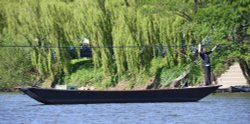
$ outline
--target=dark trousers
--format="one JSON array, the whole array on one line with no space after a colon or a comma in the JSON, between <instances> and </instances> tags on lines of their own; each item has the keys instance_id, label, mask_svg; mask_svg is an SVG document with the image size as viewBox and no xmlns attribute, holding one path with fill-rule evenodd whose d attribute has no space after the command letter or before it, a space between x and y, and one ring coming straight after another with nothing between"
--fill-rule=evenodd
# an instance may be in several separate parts
<instances>
[{"instance_id":1,"label":"dark trousers","mask_svg":"<svg viewBox=\"0 0 250 124\"><path fill-rule=\"evenodd\" d=\"M211 85L212 84L211 77L211 66L206 66L204 67L205 69L205 85Z\"/></svg>"}]
</instances>

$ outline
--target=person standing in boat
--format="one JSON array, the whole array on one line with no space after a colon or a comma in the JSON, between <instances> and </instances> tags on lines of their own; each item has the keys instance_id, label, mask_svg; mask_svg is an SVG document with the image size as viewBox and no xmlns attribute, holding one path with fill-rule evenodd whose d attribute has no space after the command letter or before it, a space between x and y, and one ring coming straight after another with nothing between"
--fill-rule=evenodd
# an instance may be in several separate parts
<instances>
[{"instance_id":1,"label":"person standing in boat","mask_svg":"<svg viewBox=\"0 0 250 124\"><path fill-rule=\"evenodd\" d=\"M205 85L210 85L212 84L211 77L211 67L209 55L218 47L218 44L216 44L214 48L213 47L211 51L206 51L204 47L200 44L198 46L198 50L199 54L203 61L205 73Z\"/></svg>"}]
</instances>

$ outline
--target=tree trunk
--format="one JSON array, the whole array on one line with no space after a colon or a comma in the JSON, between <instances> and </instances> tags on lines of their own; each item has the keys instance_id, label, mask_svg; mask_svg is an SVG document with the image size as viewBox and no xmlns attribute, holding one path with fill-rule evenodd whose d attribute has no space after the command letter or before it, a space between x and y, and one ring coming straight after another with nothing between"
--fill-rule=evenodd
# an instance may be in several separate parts
<instances>
[{"instance_id":1,"label":"tree trunk","mask_svg":"<svg viewBox=\"0 0 250 124\"><path fill-rule=\"evenodd\" d=\"M194 0L194 12L196 15L198 8L198 0Z\"/></svg>"},{"instance_id":2,"label":"tree trunk","mask_svg":"<svg viewBox=\"0 0 250 124\"><path fill-rule=\"evenodd\" d=\"M239 61L241 69L243 73L243 74L247 80L250 85L250 63L249 63L246 61L242 59L239 60Z\"/></svg>"},{"instance_id":3,"label":"tree trunk","mask_svg":"<svg viewBox=\"0 0 250 124\"><path fill-rule=\"evenodd\" d=\"M158 68L155 75L154 82L153 80L152 84L149 85L145 88L148 89L156 89L160 87L161 78L160 78L162 71L164 67L160 67L162 68Z\"/></svg>"}]
</instances>

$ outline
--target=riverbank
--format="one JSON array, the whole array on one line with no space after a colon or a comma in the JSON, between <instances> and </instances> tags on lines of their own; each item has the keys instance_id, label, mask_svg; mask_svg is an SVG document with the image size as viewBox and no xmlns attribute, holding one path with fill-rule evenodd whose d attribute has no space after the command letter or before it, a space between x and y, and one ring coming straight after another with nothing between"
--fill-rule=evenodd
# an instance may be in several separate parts
<instances>
[{"instance_id":1,"label":"riverbank","mask_svg":"<svg viewBox=\"0 0 250 124\"><path fill-rule=\"evenodd\" d=\"M9 93L14 92L19 92L18 88L1 88L0 91L0 93L6 93L11 92Z\"/></svg>"}]
</instances>

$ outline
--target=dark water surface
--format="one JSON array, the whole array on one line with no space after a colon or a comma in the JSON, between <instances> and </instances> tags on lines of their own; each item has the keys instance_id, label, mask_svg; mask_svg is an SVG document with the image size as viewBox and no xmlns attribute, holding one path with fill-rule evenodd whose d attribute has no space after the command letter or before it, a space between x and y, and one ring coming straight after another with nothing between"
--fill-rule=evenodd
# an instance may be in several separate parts
<instances>
[{"instance_id":1,"label":"dark water surface","mask_svg":"<svg viewBox=\"0 0 250 124\"><path fill-rule=\"evenodd\" d=\"M0 93L0 124L48 124L87 124L104 123L108 124L112 123L125 124L129 123L158 124L166 123L189 124L250 124L250 94L219 94L211 95L198 102L182 103L143 103L109 104L65 105L44 105L39 103L25 95L19 94L12 94Z\"/></svg>"}]
</instances>

